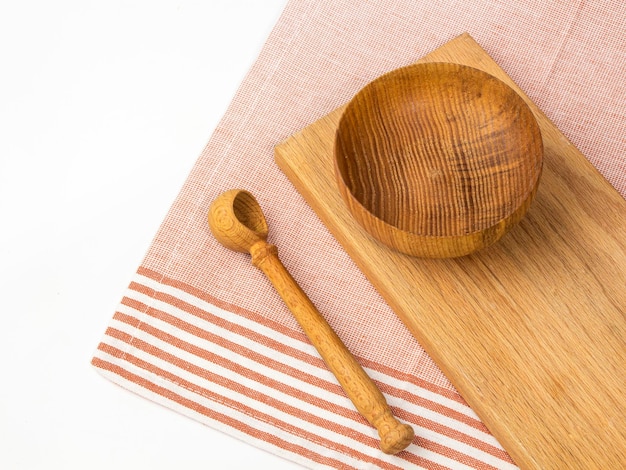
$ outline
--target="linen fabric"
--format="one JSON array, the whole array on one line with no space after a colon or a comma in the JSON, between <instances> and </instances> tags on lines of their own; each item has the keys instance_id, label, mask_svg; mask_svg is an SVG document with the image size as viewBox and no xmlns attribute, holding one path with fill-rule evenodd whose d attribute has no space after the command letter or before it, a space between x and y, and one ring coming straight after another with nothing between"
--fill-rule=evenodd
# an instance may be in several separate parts
<instances>
[{"instance_id":1,"label":"linen fabric","mask_svg":"<svg viewBox=\"0 0 626 470\"><path fill-rule=\"evenodd\" d=\"M383 73L408 64L466 31L476 40L624 197L626 194L626 4L617 0L580 1L498 0L433 1L383 0L291 0L287 6L166 216L93 357L92 364L110 380L185 415L310 468L516 468L511 459L362 274L273 161L273 146L345 103L364 85ZM413 425L417 436L407 450L393 457L379 451L377 434L352 405L263 274L251 265L249 256L227 250L214 239L207 226L208 206L219 193L232 188L249 189L259 200L271 228L269 241L277 245L282 262L384 393L398 418Z\"/></svg>"}]
</instances>

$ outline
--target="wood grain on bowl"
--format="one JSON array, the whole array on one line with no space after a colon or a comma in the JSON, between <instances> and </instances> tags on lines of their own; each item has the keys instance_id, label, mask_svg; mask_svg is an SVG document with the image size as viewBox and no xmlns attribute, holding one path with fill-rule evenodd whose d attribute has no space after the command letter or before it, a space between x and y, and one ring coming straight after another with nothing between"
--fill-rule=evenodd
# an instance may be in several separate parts
<instances>
[{"instance_id":1,"label":"wood grain on bowl","mask_svg":"<svg viewBox=\"0 0 626 470\"><path fill-rule=\"evenodd\" d=\"M401 68L381 76L359 91L343 112L336 134L334 153L338 187L352 215L373 236L389 247L411 255L427 257L449 257L466 255L496 242L525 215L535 194L542 167L543 148L539 127L529 107L519 95L502 81L478 69L453 63L424 63Z\"/></svg>"}]
</instances>

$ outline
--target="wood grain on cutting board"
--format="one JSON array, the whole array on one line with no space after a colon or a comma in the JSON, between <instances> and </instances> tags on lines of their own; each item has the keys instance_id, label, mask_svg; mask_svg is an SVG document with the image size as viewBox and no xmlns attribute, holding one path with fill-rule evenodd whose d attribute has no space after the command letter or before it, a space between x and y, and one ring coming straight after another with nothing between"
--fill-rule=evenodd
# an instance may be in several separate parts
<instances>
[{"instance_id":1,"label":"wood grain on cutting board","mask_svg":"<svg viewBox=\"0 0 626 470\"><path fill-rule=\"evenodd\" d=\"M592 468L609 469L626 468L626 202L469 35L463 34L425 57L420 61L446 61L477 67L507 82L528 102L540 125L545 149L544 169L536 199L525 219L493 247L463 258L438 260L414 258L394 252L375 241L350 217L336 187L332 159L334 133L343 109L338 109L278 145L275 154L279 166L356 263L521 468Z\"/></svg>"}]
</instances>

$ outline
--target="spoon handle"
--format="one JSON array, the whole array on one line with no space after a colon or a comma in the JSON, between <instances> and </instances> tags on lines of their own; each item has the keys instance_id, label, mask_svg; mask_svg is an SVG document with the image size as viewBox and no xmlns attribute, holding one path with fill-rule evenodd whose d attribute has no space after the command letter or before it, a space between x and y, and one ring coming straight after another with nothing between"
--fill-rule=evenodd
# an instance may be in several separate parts
<instances>
[{"instance_id":1,"label":"spoon handle","mask_svg":"<svg viewBox=\"0 0 626 470\"><path fill-rule=\"evenodd\" d=\"M251 246L252 263L267 276L329 368L333 373L357 409L377 430L381 439L380 446L384 453L394 454L406 448L413 440L414 432L411 426L399 422L393 415L382 393L362 368L337 335L290 274L279 259L276 246L262 240Z\"/></svg>"}]
</instances>

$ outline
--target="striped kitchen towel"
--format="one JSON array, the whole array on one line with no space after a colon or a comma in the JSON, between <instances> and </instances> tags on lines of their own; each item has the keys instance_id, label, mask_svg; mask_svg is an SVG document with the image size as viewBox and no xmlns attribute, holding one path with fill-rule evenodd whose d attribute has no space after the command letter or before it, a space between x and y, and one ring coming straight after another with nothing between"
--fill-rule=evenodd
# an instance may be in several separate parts
<instances>
[{"instance_id":1,"label":"striped kitchen towel","mask_svg":"<svg viewBox=\"0 0 626 470\"><path fill-rule=\"evenodd\" d=\"M618 1L570 2L542 2L531 0L478 0L432 2L403 0L291 0L286 8L168 213L118 307L92 361L96 369L112 381L136 393L243 440L311 468L515 468L513 462L359 270L273 162L273 146L348 101L363 85L385 72L410 63L463 32L469 32L621 193L626 196L626 41L626 4ZM271 242L279 247L281 260L389 400L396 417L413 425L417 437L405 451L393 457L379 451L377 433L356 411L263 274L251 265L249 256L224 249L210 234L206 219L209 205L218 194L232 188L246 188L257 197L269 221Z\"/></svg>"}]
</instances>

